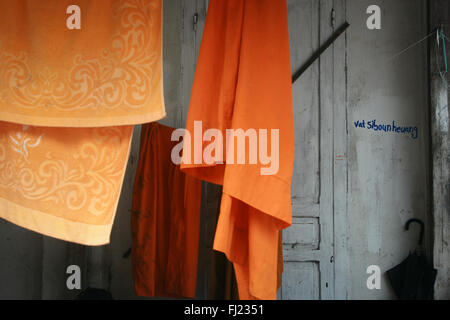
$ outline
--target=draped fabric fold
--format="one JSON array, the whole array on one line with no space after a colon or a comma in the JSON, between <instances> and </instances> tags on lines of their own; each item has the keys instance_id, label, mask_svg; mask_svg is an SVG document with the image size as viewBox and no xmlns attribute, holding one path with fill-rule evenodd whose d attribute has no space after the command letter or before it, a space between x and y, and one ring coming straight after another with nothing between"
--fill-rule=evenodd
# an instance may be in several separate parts
<instances>
[{"instance_id":1,"label":"draped fabric fold","mask_svg":"<svg viewBox=\"0 0 450 320\"><path fill-rule=\"evenodd\" d=\"M134 185L131 222L132 232L132 256L135 291L138 296L159 296L179 298L194 298L196 293L197 266L200 225L201 195L201 181L197 179L184 174L180 169L179 165L174 164L171 158L171 153L177 142L171 141L171 135L175 129L156 123L142 125L139 162Z\"/></svg>"},{"instance_id":2,"label":"draped fabric fold","mask_svg":"<svg viewBox=\"0 0 450 320\"><path fill-rule=\"evenodd\" d=\"M275 299L279 281L279 257L281 253L279 243L280 231L290 225L292 220L291 201L291 183L294 155L294 140L292 90L286 1L260 0L210 0L192 92L186 128L192 134L198 133L199 122L205 135L211 129L219 129L224 141L236 140L234 144L226 144L221 148L217 148L213 162L197 161L210 151L210 144L198 147L197 137L191 145L184 143L182 168L187 174L223 186L220 214L215 236L214 249L225 253L228 259L233 262L237 279L240 299ZM280 160L267 175L267 161L250 162L251 132L255 132L259 142L257 153L260 157L264 149ZM239 164L227 156L231 153L239 157L238 142L235 136L227 137L229 129L240 130L249 136L245 136L245 164ZM217 134L212 144L221 140ZM223 151L222 160L215 158ZM264 132L270 135L264 139Z\"/></svg>"},{"instance_id":3,"label":"draped fabric fold","mask_svg":"<svg viewBox=\"0 0 450 320\"><path fill-rule=\"evenodd\" d=\"M158 120L165 116L162 81L162 0L75 0L0 0L0 217L18 225L55 238L87 245L102 245L108 243L120 194L131 144L133 125Z\"/></svg>"}]
</instances>

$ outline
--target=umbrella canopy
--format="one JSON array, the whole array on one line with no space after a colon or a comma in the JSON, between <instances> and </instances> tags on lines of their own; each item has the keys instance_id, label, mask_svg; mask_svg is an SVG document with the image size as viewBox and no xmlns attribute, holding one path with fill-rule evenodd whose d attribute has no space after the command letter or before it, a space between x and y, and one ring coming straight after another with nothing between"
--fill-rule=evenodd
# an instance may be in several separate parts
<instances>
[{"instance_id":1,"label":"umbrella canopy","mask_svg":"<svg viewBox=\"0 0 450 320\"><path fill-rule=\"evenodd\" d=\"M415 222L420 224L421 229L418 248L406 258L402 263L387 271L388 278L398 298L402 300L433 300L433 290L437 272L428 262L424 254L423 253L422 246L424 234L424 224L421 220L415 219L411 219L405 224L405 229L409 230L410 223Z\"/></svg>"}]
</instances>

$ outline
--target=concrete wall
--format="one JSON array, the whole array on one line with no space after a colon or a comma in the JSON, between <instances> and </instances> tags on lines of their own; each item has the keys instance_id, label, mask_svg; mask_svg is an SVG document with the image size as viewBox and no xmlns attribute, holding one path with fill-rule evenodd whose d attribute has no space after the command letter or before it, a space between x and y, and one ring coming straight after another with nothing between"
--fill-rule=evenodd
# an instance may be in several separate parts
<instances>
[{"instance_id":1,"label":"concrete wall","mask_svg":"<svg viewBox=\"0 0 450 320\"><path fill-rule=\"evenodd\" d=\"M402 228L407 220L414 217L424 219L427 224L427 235L431 236L429 216L429 144L427 107L427 49L425 42L392 59L394 55L426 35L426 2L421 0L349 0L347 4L347 16L351 26L347 34L348 96L348 188L349 253L348 294L350 299L388 299L394 296L384 275L380 290L368 290L366 286L366 268L370 265L379 265L382 273L402 261L415 246L419 231L415 224L408 233ZM376 120L377 124L391 124L394 120L398 126L418 126L419 134L417 139L401 134L369 130L367 121ZM366 10L369 5L379 5L381 9L382 30L369 30L366 25ZM354 122L365 120L366 128L355 128ZM426 245L431 246L428 236Z\"/></svg>"}]
</instances>

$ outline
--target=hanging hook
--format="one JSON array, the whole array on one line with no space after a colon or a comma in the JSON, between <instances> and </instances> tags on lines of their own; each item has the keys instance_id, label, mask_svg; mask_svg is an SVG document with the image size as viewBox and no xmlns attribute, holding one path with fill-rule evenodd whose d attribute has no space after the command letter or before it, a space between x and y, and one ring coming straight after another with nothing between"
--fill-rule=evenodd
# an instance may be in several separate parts
<instances>
[{"instance_id":1,"label":"hanging hook","mask_svg":"<svg viewBox=\"0 0 450 320\"><path fill-rule=\"evenodd\" d=\"M422 220L416 219L411 219L407 221L405 225L405 230L408 231L409 229L409 225L414 222L418 223L420 226L420 232L419 243L418 241L419 246L422 246L423 242L424 234L424 223Z\"/></svg>"},{"instance_id":2,"label":"hanging hook","mask_svg":"<svg viewBox=\"0 0 450 320\"><path fill-rule=\"evenodd\" d=\"M437 45L439 48L440 44L440 39L439 28L438 26L435 30L436 32L436 37Z\"/></svg>"}]
</instances>

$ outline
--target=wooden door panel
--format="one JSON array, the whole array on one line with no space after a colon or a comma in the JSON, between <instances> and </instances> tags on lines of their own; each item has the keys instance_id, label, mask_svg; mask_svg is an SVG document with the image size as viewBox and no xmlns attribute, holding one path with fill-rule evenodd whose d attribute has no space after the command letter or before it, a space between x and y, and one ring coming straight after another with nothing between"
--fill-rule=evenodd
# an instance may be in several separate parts
<instances>
[{"instance_id":1,"label":"wooden door panel","mask_svg":"<svg viewBox=\"0 0 450 320\"><path fill-rule=\"evenodd\" d=\"M318 203L319 197L319 82L319 65L314 63L293 86L295 133L295 159L292 186L292 196L295 202L312 204ZM299 69L314 52L318 48L319 38L319 2L314 0L289 0L288 8L291 49L291 63L292 73Z\"/></svg>"},{"instance_id":2,"label":"wooden door panel","mask_svg":"<svg viewBox=\"0 0 450 320\"><path fill-rule=\"evenodd\" d=\"M320 285L320 276L319 267L317 262L286 262L284 268L284 277L290 280L283 284L282 291L283 299L290 300L290 299L303 300L315 300L319 299Z\"/></svg>"},{"instance_id":3,"label":"wooden door panel","mask_svg":"<svg viewBox=\"0 0 450 320\"><path fill-rule=\"evenodd\" d=\"M289 246L293 249L314 250L318 250L319 248L320 233L319 218L293 218L293 225L284 232L284 236L283 241L285 245Z\"/></svg>"},{"instance_id":4,"label":"wooden door panel","mask_svg":"<svg viewBox=\"0 0 450 320\"><path fill-rule=\"evenodd\" d=\"M334 276L333 183L333 137L334 77L334 50L332 46L311 66L293 86L295 133L295 160L292 185L293 225L283 232L283 246L285 266L280 294L280 299L334 299ZM301 67L333 32L332 18L332 9L343 11L343 2L327 0L288 0L292 73Z\"/></svg>"}]
</instances>

